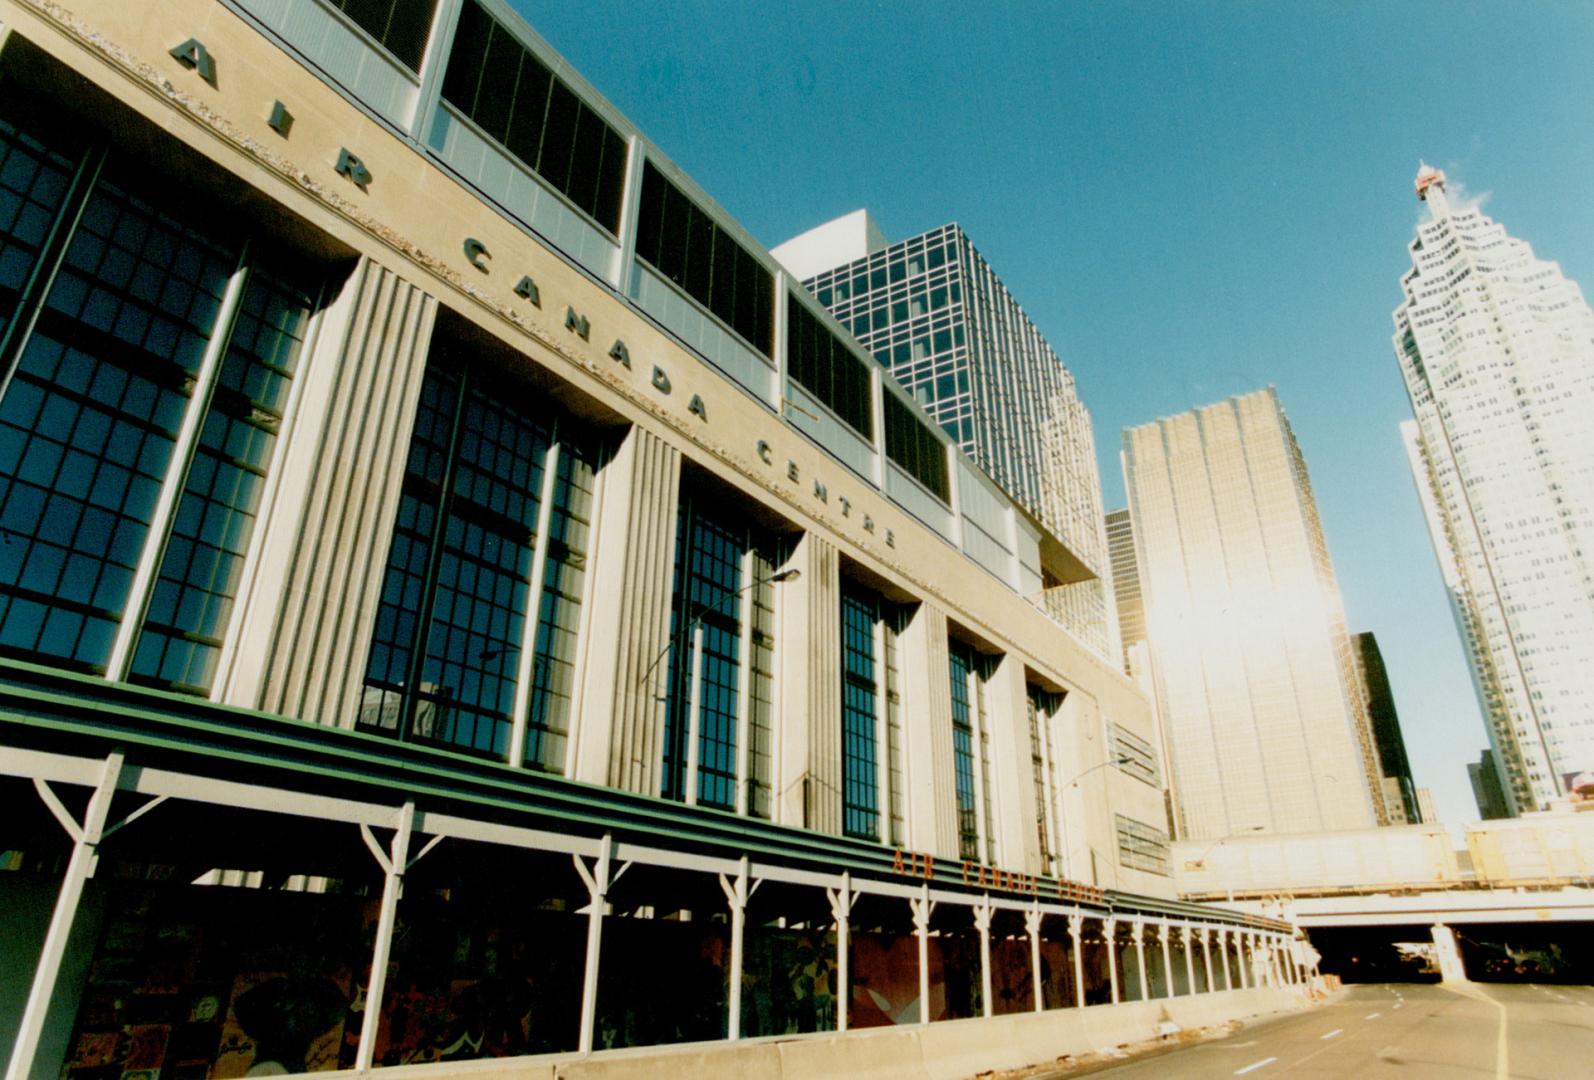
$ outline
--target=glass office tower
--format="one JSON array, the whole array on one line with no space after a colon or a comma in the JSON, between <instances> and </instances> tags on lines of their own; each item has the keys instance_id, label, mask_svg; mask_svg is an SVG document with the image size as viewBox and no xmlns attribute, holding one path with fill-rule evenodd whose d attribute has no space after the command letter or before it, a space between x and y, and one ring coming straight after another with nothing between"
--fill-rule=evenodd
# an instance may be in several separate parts
<instances>
[{"instance_id":1,"label":"glass office tower","mask_svg":"<svg viewBox=\"0 0 1594 1080\"><path fill-rule=\"evenodd\" d=\"M1431 211L1410 247L1413 266L1401 279L1405 299L1396 310L1394 344L1416 418L1405 434L1424 510L1467 651L1507 797L1516 812L1538 809L1567 790L1571 778L1594 766L1594 683L1587 668L1594 651L1594 400L1594 315L1575 283L1473 206L1451 206L1442 171L1424 168L1417 177L1417 193Z\"/></svg>"},{"instance_id":2,"label":"glass office tower","mask_svg":"<svg viewBox=\"0 0 1594 1080\"><path fill-rule=\"evenodd\" d=\"M915 398L961 448L1020 504L1078 555L1091 576L1078 582L1049 582L1038 602L1100 655L1119 662L1117 615L1109 585L1101 493L1089 413L1079 397L1071 373L959 226L952 223L889 246L863 211L818 227L772 251Z\"/></svg>"}]
</instances>

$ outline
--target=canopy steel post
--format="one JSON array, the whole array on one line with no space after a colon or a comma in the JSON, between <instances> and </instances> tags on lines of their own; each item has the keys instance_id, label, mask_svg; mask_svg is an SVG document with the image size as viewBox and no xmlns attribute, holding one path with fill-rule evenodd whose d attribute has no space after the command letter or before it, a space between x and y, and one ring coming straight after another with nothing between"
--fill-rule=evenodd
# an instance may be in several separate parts
<instances>
[{"instance_id":1,"label":"canopy steel post","mask_svg":"<svg viewBox=\"0 0 1594 1080\"><path fill-rule=\"evenodd\" d=\"M355 1065L357 1072L369 1072L373 1066L375 1048L385 992L385 984L398 903L401 896L404 874L442 838L438 835L412 860L409 856L415 813L414 801L406 801L399 810L388 852L384 852L365 823L360 824L362 838L385 874L366 995L366 1001Z\"/></svg>"},{"instance_id":2,"label":"canopy steel post","mask_svg":"<svg viewBox=\"0 0 1594 1080\"><path fill-rule=\"evenodd\" d=\"M1226 990L1234 990L1234 983L1230 964L1229 949L1229 940L1232 934L1226 927L1218 931L1219 954L1222 962Z\"/></svg>"},{"instance_id":3,"label":"canopy steel post","mask_svg":"<svg viewBox=\"0 0 1594 1080\"><path fill-rule=\"evenodd\" d=\"M974 922L980 937L982 984L982 1012L987 1019L993 1015L990 927L993 913L988 894L972 909Z\"/></svg>"},{"instance_id":4,"label":"canopy steel post","mask_svg":"<svg viewBox=\"0 0 1594 1080\"><path fill-rule=\"evenodd\" d=\"M1216 990L1214 979L1211 950L1211 942L1212 928L1203 926L1199 931L1202 948L1205 977L1206 992L1210 993Z\"/></svg>"},{"instance_id":5,"label":"canopy steel post","mask_svg":"<svg viewBox=\"0 0 1594 1080\"><path fill-rule=\"evenodd\" d=\"M1084 1008L1085 1000L1082 938L1084 917L1080 914L1072 914L1067 917L1068 932L1072 940L1073 961L1075 984L1076 1007Z\"/></svg>"},{"instance_id":6,"label":"canopy steel post","mask_svg":"<svg viewBox=\"0 0 1594 1080\"><path fill-rule=\"evenodd\" d=\"M749 857L743 855L734 881L722 873L718 878L731 910L731 951L729 980L727 1038L734 1041L741 1037L740 1028L745 925L745 912L748 900L757 887L756 881L749 889Z\"/></svg>"},{"instance_id":7,"label":"canopy steel post","mask_svg":"<svg viewBox=\"0 0 1594 1080\"><path fill-rule=\"evenodd\" d=\"M1171 942L1173 927L1165 922L1158 925L1158 935L1163 964L1166 986L1164 997L1171 998L1175 996L1175 978L1172 964L1171 947Z\"/></svg>"},{"instance_id":8,"label":"canopy steel post","mask_svg":"<svg viewBox=\"0 0 1594 1080\"><path fill-rule=\"evenodd\" d=\"M123 765L123 754L118 750L106 758L97 784L86 809L82 823L76 822L44 781L35 779L35 786L43 800L73 840L73 846L42 946L7 1068L6 1080L28 1080L32 1072L49 1008L85 884L95 868L98 846L107 832L105 825Z\"/></svg>"},{"instance_id":9,"label":"canopy steel post","mask_svg":"<svg viewBox=\"0 0 1594 1080\"><path fill-rule=\"evenodd\" d=\"M1144 935L1146 923L1143 919L1137 918L1132 921L1132 925L1135 936L1135 945L1137 957L1140 997L1142 1001L1149 1000L1149 981L1145 960Z\"/></svg>"},{"instance_id":10,"label":"canopy steel post","mask_svg":"<svg viewBox=\"0 0 1594 1080\"><path fill-rule=\"evenodd\" d=\"M837 997L837 1032L848 1031L848 1008L850 1000L849 969L850 935L850 911L856 898L850 887L850 872L843 872L840 890L826 889L826 895L829 902L832 916L836 921L838 990Z\"/></svg>"},{"instance_id":11,"label":"canopy steel post","mask_svg":"<svg viewBox=\"0 0 1594 1080\"><path fill-rule=\"evenodd\" d=\"M1253 988L1254 973L1247 970L1249 965L1247 949L1247 940L1248 934L1244 932L1233 933L1236 958L1236 964L1242 989L1249 989Z\"/></svg>"},{"instance_id":12,"label":"canopy steel post","mask_svg":"<svg viewBox=\"0 0 1594 1080\"><path fill-rule=\"evenodd\" d=\"M581 855L572 855L575 868L587 887L590 899L587 911L589 917L578 1042L578 1050L582 1055L591 1054L595 1024L602 931L608 889L631 864L626 862L611 878L613 843L611 834L604 833L599 852L590 871Z\"/></svg>"},{"instance_id":13,"label":"canopy steel post","mask_svg":"<svg viewBox=\"0 0 1594 1080\"><path fill-rule=\"evenodd\" d=\"M1041 971L1041 958L1040 931L1043 919L1037 902L1031 911L1025 911L1025 925L1029 939L1032 970L1032 978L1035 1013L1043 1011L1043 991Z\"/></svg>"},{"instance_id":14,"label":"canopy steel post","mask_svg":"<svg viewBox=\"0 0 1594 1080\"><path fill-rule=\"evenodd\" d=\"M919 1004L920 1024L930 1023L928 1008L929 1004L928 938L930 916L936 903L929 899L927 883L921 887L921 897L910 899L915 929L918 939L919 975L919 985L920 993Z\"/></svg>"},{"instance_id":15,"label":"canopy steel post","mask_svg":"<svg viewBox=\"0 0 1594 1080\"><path fill-rule=\"evenodd\" d=\"M1102 920L1104 940L1108 946L1108 965L1112 1004L1118 1004L1121 999L1121 994L1118 975L1118 964L1116 932L1117 921L1115 917L1109 917Z\"/></svg>"},{"instance_id":16,"label":"canopy steel post","mask_svg":"<svg viewBox=\"0 0 1594 1080\"><path fill-rule=\"evenodd\" d=\"M1186 926L1181 928L1181 936L1184 949L1187 978L1187 993L1193 995L1197 993L1194 962L1194 928Z\"/></svg>"}]
</instances>

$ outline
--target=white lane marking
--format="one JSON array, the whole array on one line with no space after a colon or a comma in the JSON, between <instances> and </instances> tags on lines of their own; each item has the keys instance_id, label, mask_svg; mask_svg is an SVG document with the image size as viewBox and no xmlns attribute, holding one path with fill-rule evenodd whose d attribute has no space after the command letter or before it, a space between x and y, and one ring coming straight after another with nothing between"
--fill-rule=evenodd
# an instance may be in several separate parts
<instances>
[{"instance_id":1,"label":"white lane marking","mask_svg":"<svg viewBox=\"0 0 1594 1080\"><path fill-rule=\"evenodd\" d=\"M1343 1029L1335 1029L1319 1037L1322 1040L1326 1040L1334 1038L1342 1033Z\"/></svg>"},{"instance_id":2,"label":"white lane marking","mask_svg":"<svg viewBox=\"0 0 1594 1080\"><path fill-rule=\"evenodd\" d=\"M1403 1000L1402 1001L1398 1001L1391 1007L1397 1010L1401 1008L1403 1004Z\"/></svg>"},{"instance_id":3,"label":"white lane marking","mask_svg":"<svg viewBox=\"0 0 1594 1080\"><path fill-rule=\"evenodd\" d=\"M1374 1012L1366 1015L1364 1018L1366 1020L1375 1020L1381 1016L1381 1012Z\"/></svg>"},{"instance_id":4,"label":"white lane marking","mask_svg":"<svg viewBox=\"0 0 1594 1080\"><path fill-rule=\"evenodd\" d=\"M1235 1071L1233 1075L1238 1076L1242 1076L1261 1068L1278 1060L1277 1057L1269 1057Z\"/></svg>"}]
</instances>

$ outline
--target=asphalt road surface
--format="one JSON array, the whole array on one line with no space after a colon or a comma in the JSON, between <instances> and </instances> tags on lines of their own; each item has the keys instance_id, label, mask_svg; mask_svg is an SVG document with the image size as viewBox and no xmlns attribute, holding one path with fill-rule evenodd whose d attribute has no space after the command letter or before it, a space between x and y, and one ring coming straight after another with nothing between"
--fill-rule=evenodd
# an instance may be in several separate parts
<instances>
[{"instance_id":1,"label":"asphalt road surface","mask_svg":"<svg viewBox=\"0 0 1594 1080\"><path fill-rule=\"evenodd\" d=\"M1594 1077L1594 986L1466 984L1454 990L1433 985L1355 985L1329 1004L1246 1027L1232 1036L1092 1072L1091 1077L1210 1080L1272 1080L1277 1077L1363 1080L1449 1078L1485 1080L1581 1080Z\"/></svg>"}]
</instances>

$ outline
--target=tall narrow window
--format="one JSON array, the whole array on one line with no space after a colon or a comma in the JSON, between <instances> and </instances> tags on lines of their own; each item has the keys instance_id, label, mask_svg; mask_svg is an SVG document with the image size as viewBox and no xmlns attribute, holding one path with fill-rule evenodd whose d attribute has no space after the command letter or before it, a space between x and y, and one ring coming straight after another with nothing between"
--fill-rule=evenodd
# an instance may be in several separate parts
<instances>
[{"instance_id":1,"label":"tall narrow window","mask_svg":"<svg viewBox=\"0 0 1594 1080\"><path fill-rule=\"evenodd\" d=\"M885 651L888 778L888 804L890 823L890 843L901 846L906 843L906 827L904 745L898 639L904 620L904 608L895 606L883 621Z\"/></svg>"},{"instance_id":2,"label":"tall narrow window","mask_svg":"<svg viewBox=\"0 0 1594 1080\"><path fill-rule=\"evenodd\" d=\"M954 771L959 829L960 858L997 863L999 854L995 826L996 795L992 781L989 730L985 686L988 661L963 642L949 641L950 686L953 726Z\"/></svg>"},{"instance_id":3,"label":"tall narrow window","mask_svg":"<svg viewBox=\"0 0 1594 1080\"><path fill-rule=\"evenodd\" d=\"M768 723L773 643L770 584L774 564L772 539L700 493L686 493L680 504L668 670L661 793L667 798L747 813L768 807L769 727Z\"/></svg>"},{"instance_id":4,"label":"tall narrow window","mask_svg":"<svg viewBox=\"0 0 1594 1080\"><path fill-rule=\"evenodd\" d=\"M1055 873L1055 856L1050 825L1052 818L1053 804L1049 777L1052 766L1051 745L1048 726L1059 705L1059 697L1031 684L1027 686L1027 709L1035 799L1037 836L1042 863L1048 873Z\"/></svg>"},{"instance_id":5,"label":"tall narrow window","mask_svg":"<svg viewBox=\"0 0 1594 1080\"><path fill-rule=\"evenodd\" d=\"M419 70L438 0L330 0L330 2L385 48L412 73Z\"/></svg>"},{"instance_id":6,"label":"tall narrow window","mask_svg":"<svg viewBox=\"0 0 1594 1080\"><path fill-rule=\"evenodd\" d=\"M880 662L879 603L875 596L856 588L844 588L841 595L843 823L845 835L870 839L880 839L880 803L878 785L880 756L879 729L883 666Z\"/></svg>"},{"instance_id":7,"label":"tall narrow window","mask_svg":"<svg viewBox=\"0 0 1594 1080\"><path fill-rule=\"evenodd\" d=\"M13 365L0 408L0 652L198 694L209 691L285 404L318 288L313 279L266 270L239 237L203 226L193 206L164 191L144 192L141 168L110 161L81 197L76 223L64 202L66 161L16 130L0 125L0 283L0 297L11 317ZM69 226L48 292L36 300L23 294L50 226Z\"/></svg>"},{"instance_id":8,"label":"tall narrow window","mask_svg":"<svg viewBox=\"0 0 1594 1080\"><path fill-rule=\"evenodd\" d=\"M477 367L434 357L425 376L376 625L358 724L361 728L490 757L508 756L519 733L522 763L548 772L564 771L574 640L583 590L587 524L591 502L592 450L579 426L554 413L522 411L505 403L525 396L506 393Z\"/></svg>"},{"instance_id":9,"label":"tall narrow window","mask_svg":"<svg viewBox=\"0 0 1594 1080\"><path fill-rule=\"evenodd\" d=\"M949 645L950 691L953 727L954 771L956 795L960 859L978 860L980 856L980 808L976 790L976 772L975 755L977 719L973 684L976 678L976 658L973 650L960 642L952 641Z\"/></svg>"}]
</instances>

